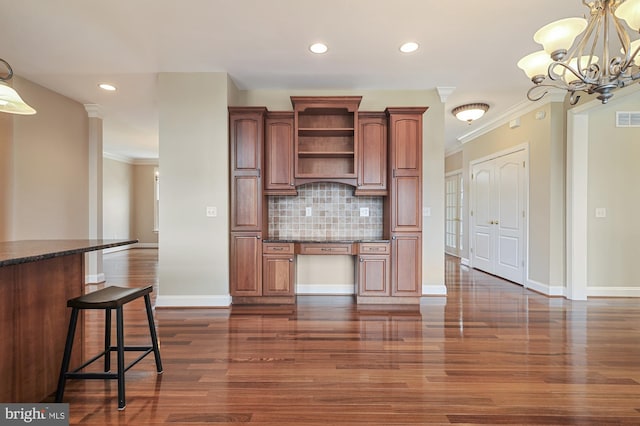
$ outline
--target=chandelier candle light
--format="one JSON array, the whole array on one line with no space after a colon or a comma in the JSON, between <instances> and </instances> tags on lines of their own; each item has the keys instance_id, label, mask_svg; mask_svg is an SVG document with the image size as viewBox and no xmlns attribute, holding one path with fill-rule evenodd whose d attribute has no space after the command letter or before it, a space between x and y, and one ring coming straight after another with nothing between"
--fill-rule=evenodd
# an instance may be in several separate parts
<instances>
[{"instance_id":1,"label":"chandelier candle light","mask_svg":"<svg viewBox=\"0 0 640 426\"><path fill-rule=\"evenodd\" d=\"M526 56L519 61L518 65L535 84L527 93L527 97L534 102L540 99L548 92L549 87L565 90L570 93L570 104L575 105L580 97L577 93L598 94L597 98L605 105L612 96L615 89L629 85L640 78L640 38L632 42L631 39L640 35L640 0L581 0L590 12L589 20L581 18L566 18L546 25L535 33L534 40L542 45L544 49ZM631 31L631 37L622 21ZM583 35L574 43L577 37Z\"/></svg>"}]
</instances>

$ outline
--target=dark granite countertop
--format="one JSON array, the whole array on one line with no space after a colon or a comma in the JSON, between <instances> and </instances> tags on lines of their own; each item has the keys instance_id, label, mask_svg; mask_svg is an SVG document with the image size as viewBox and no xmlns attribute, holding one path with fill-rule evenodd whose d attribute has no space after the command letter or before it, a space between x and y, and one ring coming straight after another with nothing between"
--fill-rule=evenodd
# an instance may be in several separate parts
<instances>
[{"instance_id":1,"label":"dark granite countertop","mask_svg":"<svg viewBox=\"0 0 640 426\"><path fill-rule=\"evenodd\" d=\"M334 240L322 239L308 240L286 239L264 239L263 242L266 243L325 243L329 244L342 243L387 243L391 241L387 239L372 239L350 240Z\"/></svg>"},{"instance_id":2,"label":"dark granite countertop","mask_svg":"<svg viewBox=\"0 0 640 426\"><path fill-rule=\"evenodd\" d=\"M104 249L137 243L138 240L85 239L68 240L28 240L0 242L0 267L43 260L50 258Z\"/></svg>"}]
</instances>

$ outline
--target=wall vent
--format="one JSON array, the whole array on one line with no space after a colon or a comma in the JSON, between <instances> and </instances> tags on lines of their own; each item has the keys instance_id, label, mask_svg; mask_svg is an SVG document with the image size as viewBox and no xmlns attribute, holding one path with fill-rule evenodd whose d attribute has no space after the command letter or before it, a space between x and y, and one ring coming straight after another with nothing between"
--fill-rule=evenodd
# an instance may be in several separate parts
<instances>
[{"instance_id":1,"label":"wall vent","mask_svg":"<svg viewBox=\"0 0 640 426\"><path fill-rule=\"evenodd\" d=\"M616 114L616 127L640 127L640 111L617 111Z\"/></svg>"}]
</instances>

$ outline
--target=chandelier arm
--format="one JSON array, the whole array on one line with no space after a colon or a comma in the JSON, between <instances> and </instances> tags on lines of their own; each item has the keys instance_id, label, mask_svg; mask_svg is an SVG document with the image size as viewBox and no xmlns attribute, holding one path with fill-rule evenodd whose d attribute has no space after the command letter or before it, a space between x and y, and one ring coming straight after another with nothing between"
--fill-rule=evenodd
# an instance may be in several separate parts
<instances>
[{"instance_id":1,"label":"chandelier arm","mask_svg":"<svg viewBox=\"0 0 640 426\"><path fill-rule=\"evenodd\" d=\"M553 85L553 87L560 88L568 91L568 85L564 79L567 71L568 71L585 84L589 84L589 82L586 75L582 75L579 71L575 70L566 63L557 61L549 65L548 72L549 78L554 81L558 81L557 85ZM562 74L556 73L554 69L557 65L564 69Z\"/></svg>"},{"instance_id":2,"label":"chandelier arm","mask_svg":"<svg viewBox=\"0 0 640 426\"><path fill-rule=\"evenodd\" d=\"M9 64L8 62L1 58L0 59L0 63L1 63L5 66L7 70L6 72L6 76L1 76L0 74L0 80L2 81L6 81L10 80L13 76L13 72L12 68Z\"/></svg>"}]
</instances>

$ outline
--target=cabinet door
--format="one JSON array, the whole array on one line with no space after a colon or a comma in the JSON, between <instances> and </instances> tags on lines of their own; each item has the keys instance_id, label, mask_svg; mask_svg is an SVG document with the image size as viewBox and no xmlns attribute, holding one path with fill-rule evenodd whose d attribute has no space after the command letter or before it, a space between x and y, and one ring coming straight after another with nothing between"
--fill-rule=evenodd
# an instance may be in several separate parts
<instances>
[{"instance_id":1,"label":"cabinet door","mask_svg":"<svg viewBox=\"0 0 640 426\"><path fill-rule=\"evenodd\" d=\"M390 113L389 117L390 139L391 143L390 158L391 166L396 176L417 175L421 173L422 169L422 113L425 109L420 109L421 113Z\"/></svg>"},{"instance_id":2,"label":"cabinet door","mask_svg":"<svg viewBox=\"0 0 640 426\"><path fill-rule=\"evenodd\" d=\"M294 255L263 255L263 296L294 296L294 291L295 269Z\"/></svg>"},{"instance_id":3,"label":"cabinet door","mask_svg":"<svg viewBox=\"0 0 640 426\"><path fill-rule=\"evenodd\" d=\"M390 280L391 276L390 265L390 255L360 255L358 258L358 294L362 296L388 296L391 294L390 287Z\"/></svg>"},{"instance_id":4,"label":"cabinet door","mask_svg":"<svg viewBox=\"0 0 640 426\"><path fill-rule=\"evenodd\" d=\"M422 245L421 238L421 234L405 234L400 233L392 235L392 263L391 296L421 296L422 292L421 275L422 256L421 252Z\"/></svg>"},{"instance_id":5,"label":"cabinet door","mask_svg":"<svg viewBox=\"0 0 640 426\"><path fill-rule=\"evenodd\" d=\"M294 121L292 112L284 113L269 113L265 122L265 175L264 188L266 194L277 195L296 195L293 169L294 163Z\"/></svg>"},{"instance_id":6,"label":"cabinet door","mask_svg":"<svg viewBox=\"0 0 640 426\"><path fill-rule=\"evenodd\" d=\"M262 295L262 242L260 233L232 233L230 244L230 292L232 296L258 296Z\"/></svg>"},{"instance_id":7,"label":"cabinet door","mask_svg":"<svg viewBox=\"0 0 640 426\"><path fill-rule=\"evenodd\" d=\"M397 176L392 179L392 188L390 217L391 223L391 232L420 232L422 229L422 217L421 213L422 195L421 176Z\"/></svg>"},{"instance_id":8,"label":"cabinet door","mask_svg":"<svg viewBox=\"0 0 640 426\"><path fill-rule=\"evenodd\" d=\"M360 113L359 117L358 148L358 185L356 189L356 195L387 195L387 121L386 116L382 113Z\"/></svg>"},{"instance_id":9,"label":"cabinet door","mask_svg":"<svg viewBox=\"0 0 640 426\"><path fill-rule=\"evenodd\" d=\"M230 146L231 186L230 190L231 200L231 231L261 231L266 217L264 210L267 203L263 203L261 170L262 166L263 140L263 126L264 108L230 108L229 124Z\"/></svg>"}]
</instances>

